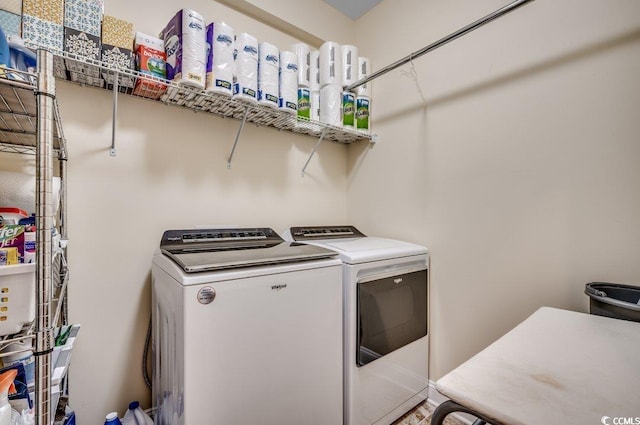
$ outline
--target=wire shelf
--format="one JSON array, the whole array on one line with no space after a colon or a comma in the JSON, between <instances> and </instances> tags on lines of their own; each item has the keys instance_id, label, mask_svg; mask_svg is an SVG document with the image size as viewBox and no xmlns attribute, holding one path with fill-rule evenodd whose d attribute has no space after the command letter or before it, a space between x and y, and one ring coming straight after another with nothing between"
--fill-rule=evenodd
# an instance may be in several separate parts
<instances>
[{"instance_id":1,"label":"wire shelf","mask_svg":"<svg viewBox=\"0 0 640 425\"><path fill-rule=\"evenodd\" d=\"M370 134L325 124L318 121L304 119L285 111L263 105L251 103L218 93L180 85L173 82L129 69L117 69L99 61L65 52L55 52L54 63L54 73L56 77L81 85L114 90L114 84L118 92L136 97L207 113L239 120L243 120L246 111L246 122L307 135L314 137L320 137L324 131L324 139L340 143L350 143L360 140L371 140Z\"/></svg>"},{"instance_id":2,"label":"wire shelf","mask_svg":"<svg viewBox=\"0 0 640 425\"><path fill-rule=\"evenodd\" d=\"M0 152L5 152L25 154L36 154L37 114L37 104L36 100L37 78L35 74L11 69L1 69L0 74ZM57 103L55 103L54 149L57 154L66 156L64 140L62 134Z\"/></svg>"}]
</instances>

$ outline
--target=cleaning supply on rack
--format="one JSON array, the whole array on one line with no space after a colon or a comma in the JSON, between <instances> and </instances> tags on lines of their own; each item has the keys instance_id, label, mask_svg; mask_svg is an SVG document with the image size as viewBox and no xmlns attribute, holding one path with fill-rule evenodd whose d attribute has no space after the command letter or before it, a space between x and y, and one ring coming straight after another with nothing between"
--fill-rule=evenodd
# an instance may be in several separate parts
<instances>
[{"instance_id":1,"label":"cleaning supply on rack","mask_svg":"<svg viewBox=\"0 0 640 425\"><path fill-rule=\"evenodd\" d=\"M19 412L31 409L33 406L29 391L29 385L33 386L35 382L33 374L34 369L33 362L33 355L31 360L32 364L31 380L27 380L27 373L25 367L22 363L16 363L10 366L6 366L0 369L0 375L11 370L16 371L16 375L13 381L13 384L15 388L14 392L9 393L8 399L12 408Z\"/></svg>"},{"instance_id":2,"label":"cleaning supply on rack","mask_svg":"<svg viewBox=\"0 0 640 425\"><path fill-rule=\"evenodd\" d=\"M122 422L119 420L117 412L111 412L106 415L104 425L122 425Z\"/></svg>"},{"instance_id":3,"label":"cleaning supply on rack","mask_svg":"<svg viewBox=\"0 0 640 425\"><path fill-rule=\"evenodd\" d=\"M124 416L122 420L122 425L153 425L153 420L144 412L140 406L138 401L134 401L129 404L128 409Z\"/></svg>"},{"instance_id":4,"label":"cleaning supply on rack","mask_svg":"<svg viewBox=\"0 0 640 425\"><path fill-rule=\"evenodd\" d=\"M0 425L11 425L11 407L9 403L8 395L13 392L15 392L15 386L12 384L18 372L14 369L10 370L0 374Z\"/></svg>"},{"instance_id":5,"label":"cleaning supply on rack","mask_svg":"<svg viewBox=\"0 0 640 425\"><path fill-rule=\"evenodd\" d=\"M233 97L253 103L257 103L258 79L258 39L251 35L246 33L240 33L235 36L235 46L234 50L235 66L234 78Z\"/></svg>"},{"instance_id":6,"label":"cleaning supply on rack","mask_svg":"<svg viewBox=\"0 0 640 425\"><path fill-rule=\"evenodd\" d=\"M134 42L135 60L136 70L147 76L162 79L166 79L166 55L164 51L164 40L157 38L137 31ZM158 81L154 81L150 79L138 78L132 94L153 99L158 99L166 91L167 86Z\"/></svg>"}]
</instances>

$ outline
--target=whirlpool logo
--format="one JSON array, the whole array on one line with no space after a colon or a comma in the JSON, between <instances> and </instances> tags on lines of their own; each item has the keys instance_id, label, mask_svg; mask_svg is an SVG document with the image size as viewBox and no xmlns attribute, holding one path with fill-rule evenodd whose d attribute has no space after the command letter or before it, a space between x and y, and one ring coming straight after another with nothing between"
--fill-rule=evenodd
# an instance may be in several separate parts
<instances>
[{"instance_id":1,"label":"whirlpool logo","mask_svg":"<svg viewBox=\"0 0 640 425\"><path fill-rule=\"evenodd\" d=\"M603 416L601 419L601 423L604 425L640 425L640 417L615 417Z\"/></svg>"},{"instance_id":2,"label":"whirlpool logo","mask_svg":"<svg viewBox=\"0 0 640 425\"><path fill-rule=\"evenodd\" d=\"M283 289L287 288L287 284L273 284L275 285L271 285L271 289L277 291L279 291Z\"/></svg>"}]
</instances>

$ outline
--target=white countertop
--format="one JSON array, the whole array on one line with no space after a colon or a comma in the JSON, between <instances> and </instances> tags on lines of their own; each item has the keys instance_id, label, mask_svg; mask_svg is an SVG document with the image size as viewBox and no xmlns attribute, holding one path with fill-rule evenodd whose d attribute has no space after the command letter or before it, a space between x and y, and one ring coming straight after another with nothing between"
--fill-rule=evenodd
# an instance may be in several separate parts
<instances>
[{"instance_id":1,"label":"white countertop","mask_svg":"<svg viewBox=\"0 0 640 425\"><path fill-rule=\"evenodd\" d=\"M464 406L504 424L555 425L579 424L583 425L614 424L614 418L633 418L632 422L617 422L640 424L640 323L608 318L547 307L543 307L494 343L437 381L437 390Z\"/></svg>"}]
</instances>

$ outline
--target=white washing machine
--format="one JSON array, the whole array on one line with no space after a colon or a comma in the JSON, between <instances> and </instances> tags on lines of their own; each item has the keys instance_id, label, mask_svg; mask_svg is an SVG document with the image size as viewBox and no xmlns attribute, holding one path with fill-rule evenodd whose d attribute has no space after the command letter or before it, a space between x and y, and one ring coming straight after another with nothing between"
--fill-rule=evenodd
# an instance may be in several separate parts
<instances>
[{"instance_id":1,"label":"white washing machine","mask_svg":"<svg viewBox=\"0 0 640 425\"><path fill-rule=\"evenodd\" d=\"M333 251L313 246L283 241L273 230L266 228L248 229L176 230L164 232L161 243L161 252L154 256L152 269L154 370L153 377L153 395L157 425L247 424L290 425L306 424L329 425L341 424L343 419L342 318L342 264Z\"/></svg>"},{"instance_id":2,"label":"white washing machine","mask_svg":"<svg viewBox=\"0 0 640 425\"><path fill-rule=\"evenodd\" d=\"M292 227L285 234L285 239L306 243L336 251L343 263L343 286L344 308L343 312L344 358L344 424L349 425L388 425L428 397L428 251L425 247L401 241L366 236L352 226L313 226L309 227Z\"/></svg>"}]
</instances>

